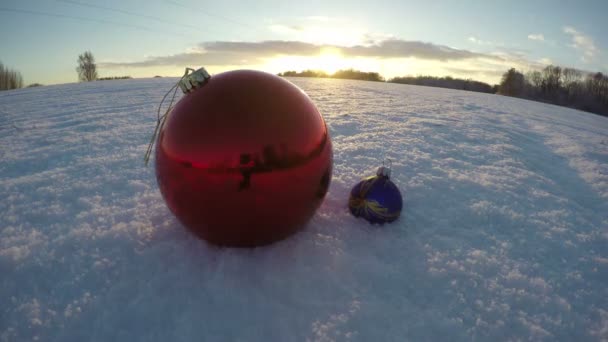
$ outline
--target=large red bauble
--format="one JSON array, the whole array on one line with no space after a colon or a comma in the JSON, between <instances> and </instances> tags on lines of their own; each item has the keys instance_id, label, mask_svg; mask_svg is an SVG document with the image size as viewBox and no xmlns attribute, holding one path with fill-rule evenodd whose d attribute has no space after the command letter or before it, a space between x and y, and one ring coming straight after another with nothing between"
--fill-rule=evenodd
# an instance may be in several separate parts
<instances>
[{"instance_id":1,"label":"large red bauble","mask_svg":"<svg viewBox=\"0 0 608 342\"><path fill-rule=\"evenodd\" d=\"M216 245L248 247L267 244L283 239L302 228L320 205L328 189L332 172L332 155L331 142L325 122L314 104L303 91L283 78L262 72L239 70L215 75L202 87L184 96L172 110L159 134L156 151L156 175L161 192L169 208L184 225L203 239Z\"/></svg>"}]
</instances>

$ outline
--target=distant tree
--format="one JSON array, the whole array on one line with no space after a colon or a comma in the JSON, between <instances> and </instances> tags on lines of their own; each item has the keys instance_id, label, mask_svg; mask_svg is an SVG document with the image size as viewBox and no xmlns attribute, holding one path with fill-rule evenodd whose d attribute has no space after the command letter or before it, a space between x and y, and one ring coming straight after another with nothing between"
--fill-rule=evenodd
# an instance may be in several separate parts
<instances>
[{"instance_id":1,"label":"distant tree","mask_svg":"<svg viewBox=\"0 0 608 342\"><path fill-rule=\"evenodd\" d=\"M592 73L588 73L572 68L564 68L557 66L550 65L539 71L531 71L527 73L524 80L525 88L524 92L516 96L534 100L556 104L608 116L608 77L600 72ZM510 72L503 74L503 82L508 78ZM507 87L503 87L502 91L508 92Z\"/></svg>"},{"instance_id":2,"label":"distant tree","mask_svg":"<svg viewBox=\"0 0 608 342\"><path fill-rule=\"evenodd\" d=\"M390 83L396 83L426 86L473 91L487 93L496 93L496 89L489 84L469 79L460 79L449 76L445 77L423 76L407 76L403 77L396 77L389 80Z\"/></svg>"},{"instance_id":3,"label":"distant tree","mask_svg":"<svg viewBox=\"0 0 608 342\"><path fill-rule=\"evenodd\" d=\"M580 71L573 68L564 68L562 72L562 85L564 88L568 99L574 98L581 89L582 91L582 79L583 73Z\"/></svg>"},{"instance_id":4,"label":"distant tree","mask_svg":"<svg viewBox=\"0 0 608 342\"><path fill-rule=\"evenodd\" d=\"M14 70L9 68L4 67L4 66L0 61L0 90L6 90L22 88L23 86L23 79L20 72Z\"/></svg>"},{"instance_id":5,"label":"distant tree","mask_svg":"<svg viewBox=\"0 0 608 342\"><path fill-rule=\"evenodd\" d=\"M538 71L531 71L526 74L526 80L532 87L541 89L543 79L542 74Z\"/></svg>"},{"instance_id":6,"label":"distant tree","mask_svg":"<svg viewBox=\"0 0 608 342\"><path fill-rule=\"evenodd\" d=\"M102 77L95 79L99 81L106 80L117 80L132 79L132 77L130 76L114 76L110 77Z\"/></svg>"},{"instance_id":7,"label":"distant tree","mask_svg":"<svg viewBox=\"0 0 608 342\"><path fill-rule=\"evenodd\" d=\"M588 74L586 80L586 87L589 93L590 93L601 102L608 105L608 77L599 72L592 74Z\"/></svg>"},{"instance_id":8,"label":"distant tree","mask_svg":"<svg viewBox=\"0 0 608 342\"><path fill-rule=\"evenodd\" d=\"M98 76L97 73L96 66L93 54L89 50L78 56L78 66L76 70L78 74L79 81L83 82L87 82L96 80Z\"/></svg>"},{"instance_id":9,"label":"distant tree","mask_svg":"<svg viewBox=\"0 0 608 342\"><path fill-rule=\"evenodd\" d=\"M305 70L300 72L292 71L286 71L278 74L278 76L287 77L309 77L326 78L349 79L359 80L374 81L384 81L384 79L379 73L375 72L364 72L352 69L345 70L339 70L334 73L330 75L323 71L319 70Z\"/></svg>"},{"instance_id":10,"label":"distant tree","mask_svg":"<svg viewBox=\"0 0 608 342\"><path fill-rule=\"evenodd\" d=\"M317 70L305 70L300 72L292 71L288 71L281 73L278 74L278 76L287 77L310 77L325 78L330 77L328 74L323 71Z\"/></svg>"},{"instance_id":11,"label":"distant tree","mask_svg":"<svg viewBox=\"0 0 608 342\"><path fill-rule=\"evenodd\" d=\"M582 77L582 72L576 69L572 68L564 68L562 72L562 84L564 87L568 87L573 84L578 82L581 81Z\"/></svg>"},{"instance_id":12,"label":"distant tree","mask_svg":"<svg viewBox=\"0 0 608 342\"><path fill-rule=\"evenodd\" d=\"M519 96L523 94L525 85L525 80L523 74L515 69L511 67L502 77L501 82L499 86L499 93L504 95L513 96Z\"/></svg>"},{"instance_id":13,"label":"distant tree","mask_svg":"<svg viewBox=\"0 0 608 342\"><path fill-rule=\"evenodd\" d=\"M29 84L27 87L27 88L38 87L43 86L43 84L37 83L31 83L33 84Z\"/></svg>"},{"instance_id":14,"label":"distant tree","mask_svg":"<svg viewBox=\"0 0 608 342\"><path fill-rule=\"evenodd\" d=\"M347 69L345 70L339 70L332 74L331 78L346 79L362 80L371 81L375 81L384 82L384 78L380 74L376 72L362 72L357 70L351 69Z\"/></svg>"},{"instance_id":15,"label":"distant tree","mask_svg":"<svg viewBox=\"0 0 608 342\"><path fill-rule=\"evenodd\" d=\"M529 71L525 74L524 79L524 94L521 96L528 98L533 98L538 97L541 88L542 82L542 75L539 71L535 70L533 71Z\"/></svg>"},{"instance_id":16,"label":"distant tree","mask_svg":"<svg viewBox=\"0 0 608 342\"><path fill-rule=\"evenodd\" d=\"M542 74L543 78L541 88L545 98L555 99L558 97L559 91L562 85L561 79L562 73L562 69L558 66L549 65L543 69Z\"/></svg>"}]
</instances>

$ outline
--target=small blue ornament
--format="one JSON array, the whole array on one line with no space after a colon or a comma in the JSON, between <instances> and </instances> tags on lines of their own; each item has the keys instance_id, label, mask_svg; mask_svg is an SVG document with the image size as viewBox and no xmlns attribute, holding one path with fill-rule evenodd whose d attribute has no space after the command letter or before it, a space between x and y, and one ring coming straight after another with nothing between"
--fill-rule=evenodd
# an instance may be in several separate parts
<instances>
[{"instance_id":1,"label":"small blue ornament","mask_svg":"<svg viewBox=\"0 0 608 342\"><path fill-rule=\"evenodd\" d=\"M399 217L403 206L403 202L401 194L398 188L390 179L390 169L383 166L378 169L377 175L366 178L352 188L349 200L349 208L352 214L356 217L362 217L371 223L375 223L382 224L394 221Z\"/></svg>"}]
</instances>

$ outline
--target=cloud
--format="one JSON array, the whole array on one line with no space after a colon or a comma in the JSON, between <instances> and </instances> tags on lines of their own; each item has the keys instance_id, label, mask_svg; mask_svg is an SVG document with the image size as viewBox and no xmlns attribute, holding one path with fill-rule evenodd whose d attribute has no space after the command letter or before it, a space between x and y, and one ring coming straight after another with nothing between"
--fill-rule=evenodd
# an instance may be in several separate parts
<instances>
[{"instance_id":1,"label":"cloud","mask_svg":"<svg viewBox=\"0 0 608 342\"><path fill-rule=\"evenodd\" d=\"M398 38L391 34L381 33L376 33L368 32L363 34L362 39L362 44L365 45L372 45L381 43L383 41L398 40Z\"/></svg>"},{"instance_id":2,"label":"cloud","mask_svg":"<svg viewBox=\"0 0 608 342\"><path fill-rule=\"evenodd\" d=\"M325 16L308 16L304 18L309 21L327 22L334 20L334 18L332 18Z\"/></svg>"},{"instance_id":3,"label":"cloud","mask_svg":"<svg viewBox=\"0 0 608 342\"><path fill-rule=\"evenodd\" d=\"M495 66L499 65L503 67L504 71L512 67L513 67L519 70L537 70L541 69L545 67L544 61L537 61L529 59L527 51L522 51L514 50L512 51L502 50L493 53L493 55L501 58L503 60L501 62L497 62L491 63Z\"/></svg>"},{"instance_id":4,"label":"cloud","mask_svg":"<svg viewBox=\"0 0 608 342\"><path fill-rule=\"evenodd\" d=\"M313 16L303 16L299 17L293 17L286 21L267 20L268 24L267 28L278 35L276 39L281 40L305 42L313 44L329 44L343 46L350 46L364 43L365 35L369 33L367 29L361 25L339 17Z\"/></svg>"},{"instance_id":5,"label":"cloud","mask_svg":"<svg viewBox=\"0 0 608 342\"><path fill-rule=\"evenodd\" d=\"M591 37L586 35L581 32L570 26L563 27L563 32L571 36L572 42L571 46L576 49L581 51L583 54L582 59L584 62L588 62L594 59L600 52L596 45Z\"/></svg>"},{"instance_id":6,"label":"cloud","mask_svg":"<svg viewBox=\"0 0 608 342\"><path fill-rule=\"evenodd\" d=\"M530 34L527 36L529 40L540 41L545 41L545 38L543 34L538 33L536 34Z\"/></svg>"},{"instance_id":7,"label":"cloud","mask_svg":"<svg viewBox=\"0 0 608 342\"><path fill-rule=\"evenodd\" d=\"M315 44L297 41L230 42L226 41L205 42L200 44L196 49L192 49L185 53L173 55L152 57L142 61L128 62L112 62L98 63L103 67L140 67L163 66L204 65L234 65L251 64L255 61L263 63L265 59L277 56L316 56L328 49L338 52L345 58L352 58L363 57L384 59L399 58L413 58L438 61L453 61L480 58L494 60L503 60L499 56L452 48L447 46L417 41L408 41L397 39L388 39L368 45L343 46L328 44Z\"/></svg>"},{"instance_id":8,"label":"cloud","mask_svg":"<svg viewBox=\"0 0 608 342\"><path fill-rule=\"evenodd\" d=\"M476 78L480 78L480 76L498 78L504 74L506 70L502 69L493 69L490 67L482 66L476 67L478 66L473 66L469 67L449 67L443 68L451 74L457 75L463 78L471 78L471 76L476 76Z\"/></svg>"},{"instance_id":9,"label":"cloud","mask_svg":"<svg viewBox=\"0 0 608 342\"><path fill-rule=\"evenodd\" d=\"M489 45L500 46L504 46L504 44L499 42L488 41L482 40L474 36L471 36L467 38L468 41L478 45Z\"/></svg>"},{"instance_id":10,"label":"cloud","mask_svg":"<svg viewBox=\"0 0 608 342\"><path fill-rule=\"evenodd\" d=\"M359 70L379 72L387 78L406 75L425 75L442 76L449 75L465 78L472 78L490 83L496 83L505 71L512 67L521 70L539 70L545 67L549 60L530 60L528 52L514 49L499 49L489 53L482 53L425 42L403 40L390 37L368 37L366 42L351 46L340 44L323 44L292 40L282 40L251 42L215 41L201 43L182 53L166 56L151 56L138 61L112 61L98 64L106 69L133 68L129 74L145 73L145 68L174 69L173 73L185 66L205 66L214 73L239 68L253 68L274 73L290 70L321 69L328 67L328 61L322 58L330 54L337 57L335 68L354 68Z\"/></svg>"},{"instance_id":11,"label":"cloud","mask_svg":"<svg viewBox=\"0 0 608 342\"><path fill-rule=\"evenodd\" d=\"M470 36L469 38L468 36L468 41L473 42L471 43L475 43L477 44L481 42L481 41L476 38L477 37Z\"/></svg>"},{"instance_id":12,"label":"cloud","mask_svg":"<svg viewBox=\"0 0 608 342\"><path fill-rule=\"evenodd\" d=\"M397 58L405 58L412 57L422 59L443 61L468 59L477 58L487 58L494 59L497 57L491 55L473 52L425 42L413 41L407 41L396 39L382 41L373 45L365 46L360 45L346 48L341 48L343 54L348 56L357 57Z\"/></svg>"},{"instance_id":13,"label":"cloud","mask_svg":"<svg viewBox=\"0 0 608 342\"><path fill-rule=\"evenodd\" d=\"M304 31L304 28L300 26L296 25L287 25L277 24L273 24L267 27L271 30L271 31L283 34L298 33Z\"/></svg>"}]
</instances>

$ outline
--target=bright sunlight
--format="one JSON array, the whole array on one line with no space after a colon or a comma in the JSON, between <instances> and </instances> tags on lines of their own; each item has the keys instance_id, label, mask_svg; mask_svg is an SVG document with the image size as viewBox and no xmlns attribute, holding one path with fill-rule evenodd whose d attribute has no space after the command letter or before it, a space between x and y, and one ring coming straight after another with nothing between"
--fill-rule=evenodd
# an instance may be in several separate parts
<instances>
[{"instance_id":1,"label":"bright sunlight","mask_svg":"<svg viewBox=\"0 0 608 342\"><path fill-rule=\"evenodd\" d=\"M267 61L267 68L277 72L292 70L296 71L309 70L317 70L332 74L338 70L352 68L353 64L349 60L344 58L338 49L328 48L323 48L318 56L278 56Z\"/></svg>"}]
</instances>

